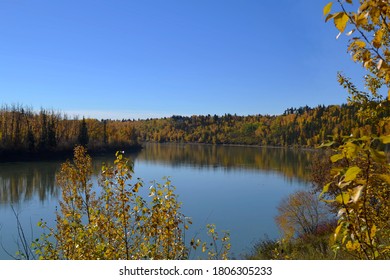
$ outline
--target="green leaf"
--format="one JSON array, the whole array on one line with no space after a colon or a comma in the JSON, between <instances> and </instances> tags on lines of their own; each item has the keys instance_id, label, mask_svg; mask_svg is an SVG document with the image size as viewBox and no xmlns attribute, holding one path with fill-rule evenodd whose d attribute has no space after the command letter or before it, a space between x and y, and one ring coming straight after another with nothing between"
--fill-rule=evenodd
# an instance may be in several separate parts
<instances>
[{"instance_id":1,"label":"green leaf","mask_svg":"<svg viewBox=\"0 0 390 280\"><path fill-rule=\"evenodd\" d=\"M334 23L337 29L342 33L343 33L345 29L348 22L349 18L347 14L343 12L339 12L334 18Z\"/></svg>"},{"instance_id":2,"label":"green leaf","mask_svg":"<svg viewBox=\"0 0 390 280\"><path fill-rule=\"evenodd\" d=\"M333 3L334 2L329 2L323 9L323 14L324 16L328 14L329 13L330 13Z\"/></svg>"},{"instance_id":3,"label":"green leaf","mask_svg":"<svg viewBox=\"0 0 390 280\"><path fill-rule=\"evenodd\" d=\"M332 158L330 158L333 163L334 163L344 158L345 156L342 154L337 154L332 156L330 157Z\"/></svg>"},{"instance_id":4,"label":"green leaf","mask_svg":"<svg viewBox=\"0 0 390 280\"><path fill-rule=\"evenodd\" d=\"M359 167L355 166L351 167L350 167L345 174L344 182L345 180L345 182L349 182L355 179L356 179L357 175L361 172L361 169Z\"/></svg>"}]
</instances>

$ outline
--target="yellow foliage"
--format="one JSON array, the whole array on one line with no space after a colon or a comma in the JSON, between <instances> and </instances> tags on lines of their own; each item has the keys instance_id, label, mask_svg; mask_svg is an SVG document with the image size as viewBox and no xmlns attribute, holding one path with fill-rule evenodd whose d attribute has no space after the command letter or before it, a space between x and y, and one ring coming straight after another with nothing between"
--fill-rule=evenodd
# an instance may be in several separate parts
<instances>
[{"instance_id":1,"label":"yellow foliage","mask_svg":"<svg viewBox=\"0 0 390 280\"><path fill-rule=\"evenodd\" d=\"M57 181L62 190L62 200L60 204L60 209L56 214L56 228L49 228L46 223L42 222L38 226L48 230L49 234L43 234L40 240L34 242L33 247L37 256L41 259L57 259L90 260L102 259L109 260L125 259L129 260L154 259L188 259L190 248L196 249L199 245L200 241L190 247L185 246L185 232L192 222L180 212L181 205L169 179L163 184L153 183L149 191L150 202L146 200L140 195L139 191L143 184L139 179L135 184L131 183L133 170L131 165L121 152L117 152L113 167L103 166L99 181L99 191L91 184L92 162L84 147L80 146L75 148L75 154L73 163L69 162L64 163L57 177ZM222 250L218 250L219 254L209 252L209 256L227 258L230 247L226 238L221 241ZM213 226L212 237L215 244L218 237Z\"/></svg>"},{"instance_id":2,"label":"yellow foliage","mask_svg":"<svg viewBox=\"0 0 390 280\"><path fill-rule=\"evenodd\" d=\"M352 134L339 140L335 150L336 154L331 157L333 167L331 172L334 176L324 189L324 193L331 193L334 199L328 200L339 209L339 221L334 235L336 244L334 248L338 250L347 250L353 257L361 259L389 259L390 255L387 249L390 241L390 179L390 166L383 150L385 145L389 143L389 136L384 132L390 119L385 111L389 104L387 100L380 94L382 88L389 92L390 82L390 29L388 23L390 19L390 1L371 0L353 1L346 1L350 4L359 4L359 9L355 11L342 1L338 0L340 11L333 14L328 14L327 19L333 18L336 28L342 33L348 25L357 34L349 41L348 50L351 54L353 60L360 63L366 69L368 74L364 78L367 92L361 91L347 78L339 73L339 82L350 93L349 103L359 108L359 117L366 119L371 127L371 132L362 137L358 137ZM330 13L329 4L323 9Z\"/></svg>"}]
</instances>

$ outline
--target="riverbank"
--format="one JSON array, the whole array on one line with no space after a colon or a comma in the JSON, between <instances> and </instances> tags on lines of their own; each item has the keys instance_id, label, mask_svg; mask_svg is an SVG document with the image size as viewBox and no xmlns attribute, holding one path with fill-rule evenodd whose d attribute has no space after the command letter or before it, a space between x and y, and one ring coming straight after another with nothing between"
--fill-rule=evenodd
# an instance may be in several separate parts
<instances>
[{"instance_id":1,"label":"riverbank","mask_svg":"<svg viewBox=\"0 0 390 280\"><path fill-rule=\"evenodd\" d=\"M167 142L149 141L145 141L141 143L143 144L141 145L153 144L159 144L170 145L168 144L177 145L197 145L227 147L246 147L265 148L286 149L305 151L312 151L317 150L317 147L312 146L294 145L287 146L267 145L249 144L219 143L215 144L211 143L186 142L179 142L173 141Z\"/></svg>"}]
</instances>

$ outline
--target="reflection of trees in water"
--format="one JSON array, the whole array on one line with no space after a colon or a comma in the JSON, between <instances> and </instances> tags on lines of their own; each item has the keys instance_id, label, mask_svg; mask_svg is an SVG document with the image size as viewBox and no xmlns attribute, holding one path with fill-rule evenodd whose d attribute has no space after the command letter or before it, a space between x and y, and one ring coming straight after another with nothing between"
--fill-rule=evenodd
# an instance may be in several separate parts
<instances>
[{"instance_id":1,"label":"reflection of trees in water","mask_svg":"<svg viewBox=\"0 0 390 280\"><path fill-rule=\"evenodd\" d=\"M310 151L295 150L291 149L258 147L228 146L203 145L191 144L146 144L141 153L129 155L133 160L137 158L141 161L147 161L166 164L175 167L186 165L196 168L222 168L227 171L240 169L251 170L261 170L267 172L277 172L284 175L289 180L297 179L307 181L309 176L309 166L314 153ZM61 161L46 161L44 162L4 163L0 163L0 204L18 203L24 201L28 201L37 196L40 202L52 197L57 197L61 194L55 183L55 173L60 169ZM94 175L98 175L104 162L111 165L115 157L111 154L107 156L94 157L93 163Z\"/></svg>"},{"instance_id":2,"label":"reflection of trees in water","mask_svg":"<svg viewBox=\"0 0 390 280\"><path fill-rule=\"evenodd\" d=\"M202 168L223 168L229 171L235 169L258 170L282 173L286 178L295 179L308 180L310 171L309 169L311 160L314 155L314 151L306 151L293 149L262 147L234 146L202 145L194 144L156 144L146 144L145 148L139 157L140 160L160 162L173 166L180 166L187 165Z\"/></svg>"},{"instance_id":3,"label":"reflection of trees in water","mask_svg":"<svg viewBox=\"0 0 390 280\"><path fill-rule=\"evenodd\" d=\"M0 169L0 203L18 203L24 200L29 200L36 196L42 201L50 197L58 195L58 191L55 186L55 173L59 167L59 163L47 162L30 162L28 163L2 163Z\"/></svg>"},{"instance_id":4,"label":"reflection of trees in water","mask_svg":"<svg viewBox=\"0 0 390 280\"><path fill-rule=\"evenodd\" d=\"M62 161L38 161L36 162L0 163L0 205L2 204L19 203L24 201L28 201L32 199L39 199L40 202L52 197L56 198L61 194L55 183L55 175L57 171L59 171ZM93 166L94 175L99 174L103 163L112 164L115 157L115 154L104 157L94 157ZM131 157L135 158L137 154L132 154Z\"/></svg>"}]
</instances>

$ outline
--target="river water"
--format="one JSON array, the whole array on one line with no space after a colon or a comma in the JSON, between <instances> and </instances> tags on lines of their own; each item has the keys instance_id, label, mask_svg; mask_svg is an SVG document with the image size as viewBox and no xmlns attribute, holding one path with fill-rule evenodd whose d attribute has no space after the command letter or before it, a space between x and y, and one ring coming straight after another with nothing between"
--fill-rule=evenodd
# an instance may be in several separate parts
<instances>
[{"instance_id":1,"label":"river water","mask_svg":"<svg viewBox=\"0 0 390 280\"><path fill-rule=\"evenodd\" d=\"M146 188L154 181L164 183L163 177L169 176L182 204L182 213L192 218L193 224L186 236L206 237L206 224L212 223L217 226L217 231L228 230L231 236L232 258L242 259L258 240L266 237L273 238L279 237L279 231L274 221L279 202L293 192L308 187L309 165L314 152L278 148L200 145L192 144L146 144L142 152L127 155L134 161L134 178L142 178ZM61 193L55 182L55 174L60 169L61 161L40 161L36 162L0 162L0 259L10 259L18 249L18 234L15 215L18 215L25 232L27 240L31 241L39 236L40 230L36 225L41 218L54 226L55 212ZM94 157L95 180L103 162L109 163L114 161L114 155Z\"/></svg>"}]
</instances>

